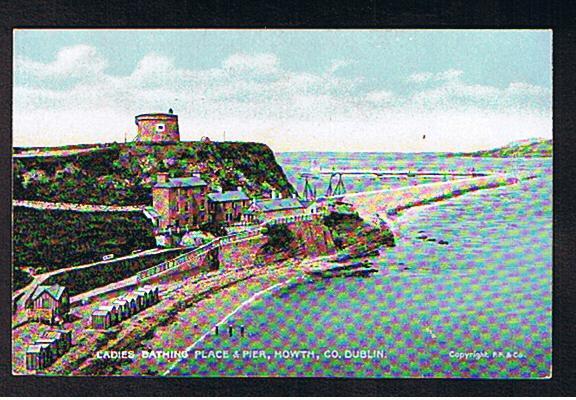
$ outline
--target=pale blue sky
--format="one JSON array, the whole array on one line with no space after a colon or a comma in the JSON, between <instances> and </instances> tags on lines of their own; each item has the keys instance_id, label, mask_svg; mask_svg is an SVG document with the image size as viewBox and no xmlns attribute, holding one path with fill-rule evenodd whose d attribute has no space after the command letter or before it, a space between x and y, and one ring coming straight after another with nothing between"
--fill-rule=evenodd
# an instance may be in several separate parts
<instances>
[{"instance_id":1,"label":"pale blue sky","mask_svg":"<svg viewBox=\"0 0 576 400\"><path fill-rule=\"evenodd\" d=\"M425 151L472 149L535 136L551 137L551 31L517 30L499 31L363 30L341 31L232 30L20 30L15 33L14 114L14 141L16 145L56 145L69 143L123 140L125 131L130 138L135 132L132 116L143 112L166 111L170 106L180 115L183 140L196 140L203 134L219 139L225 130L228 139L262 141L278 150ZM424 131L432 138L427 142L418 141Z\"/></svg>"}]
</instances>

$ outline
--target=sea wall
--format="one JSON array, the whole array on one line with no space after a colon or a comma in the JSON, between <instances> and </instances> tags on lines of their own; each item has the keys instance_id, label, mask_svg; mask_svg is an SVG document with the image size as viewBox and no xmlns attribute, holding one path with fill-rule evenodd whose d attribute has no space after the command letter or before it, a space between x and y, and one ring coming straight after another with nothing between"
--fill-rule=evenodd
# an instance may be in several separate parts
<instances>
[{"instance_id":1,"label":"sea wall","mask_svg":"<svg viewBox=\"0 0 576 400\"><path fill-rule=\"evenodd\" d=\"M393 214L408 208L454 197L473 191L517 183L519 179L515 176L500 174L495 175L448 181L406 187L395 189L383 190L351 194L347 194L341 197L343 201L354 205L361 217L369 220L373 215L381 213L386 214Z\"/></svg>"},{"instance_id":2,"label":"sea wall","mask_svg":"<svg viewBox=\"0 0 576 400\"><path fill-rule=\"evenodd\" d=\"M242 240L242 241L233 242L220 246L218 253L219 268L230 269L254 266L256 261L256 255L259 249L266 243L266 239L262 236L257 236Z\"/></svg>"}]
</instances>

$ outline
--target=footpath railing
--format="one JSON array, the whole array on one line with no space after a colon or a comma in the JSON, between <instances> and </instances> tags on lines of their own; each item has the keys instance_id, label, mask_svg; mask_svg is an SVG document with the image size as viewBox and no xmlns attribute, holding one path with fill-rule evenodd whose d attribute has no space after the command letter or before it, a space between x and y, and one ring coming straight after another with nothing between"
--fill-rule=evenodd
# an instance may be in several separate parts
<instances>
[{"instance_id":1,"label":"footpath railing","mask_svg":"<svg viewBox=\"0 0 576 400\"><path fill-rule=\"evenodd\" d=\"M189 252L175 258L139 272L136 275L137 280L140 281L163 273L167 271L173 270L197 260L198 258L211 251L222 246L261 235L264 227L266 226L305 221L310 221L322 218L323 213L309 213L290 216L273 218L245 230L225 236L217 238Z\"/></svg>"},{"instance_id":2,"label":"footpath railing","mask_svg":"<svg viewBox=\"0 0 576 400\"><path fill-rule=\"evenodd\" d=\"M306 221L311 221L316 219L320 219L323 215L323 213L317 213L313 213L294 215L293 216L279 217L272 219L266 221L261 224L262 226L269 225L273 225L289 223L295 222Z\"/></svg>"},{"instance_id":3,"label":"footpath railing","mask_svg":"<svg viewBox=\"0 0 576 400\"><path fill-rule=\"evenodd\" d=\"M163 273L170 270L176 269L185 264L191 263L207 253L215 249L228 244L260 235L262 229L259 225L257 229L248 230L217 238L203 245L198 247L191 251L173 259L162 263L155 266L139 272L136 275L138 281Z\"/></svg>"}]
</instances>

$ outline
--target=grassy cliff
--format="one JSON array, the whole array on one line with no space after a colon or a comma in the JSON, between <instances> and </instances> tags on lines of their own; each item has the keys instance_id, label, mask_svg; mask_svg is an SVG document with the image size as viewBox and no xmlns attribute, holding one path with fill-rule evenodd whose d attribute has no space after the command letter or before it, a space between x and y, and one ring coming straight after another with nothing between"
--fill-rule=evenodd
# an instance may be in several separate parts
<instances>
[{"instance_id":1,"label":"grassy cliff","mask_svg":"<svg viewBox=\"0 0 576 400\"><path fill-rule=\"evenodd\" d=\"M220 186L225 190L232 190L241 185L249 196L259 196L274 189L288 197L294 190L282 169L276 162L273 152L266 145L258 143L222 142L182 142L174 144L148 144L138 143L98 145L93 151L66 155L58 154L49 156L17 157L13 160L14 199L93 204L124 205L151 204L151 188L154 184L158 172L168 172L173 177L188 176L193 172L199 172L204 180L215 186ZM42 151L74 149L80 146L69 146L50 149L42 147Z\"/></svg>"},{"instance_id":2,"label":"grassy cliff","mask_svg":"<svg viewBox=\"0 0 576 400\"><path fill-rule=\"evenodd\" d=\"M120 256L129 254L135 250L155 247L155 240L152 233L152 224L142 213L132 212L78 212L66 210L40 210L24 207L13 207L13 236L14 254L13 259L15 268L30 267L40 273L58 269L64 267L83 264L101 260L103 256L110 254Z\"/></svg>"},{"instance_id":3,"label":"grassy cliff","mask_svg":"<svg viewBox=\"0 0 576 400\"><path fill-rule=\"evenodd\" d=\"M523 141L515 142L499 148L468 153L458 153L453 155L461 156L480 157L497 157L501 158L514 157L520 158L525 157L552 157L553 149L552 140L536 139L530 139Z\"/></svg>"}]
</instances>

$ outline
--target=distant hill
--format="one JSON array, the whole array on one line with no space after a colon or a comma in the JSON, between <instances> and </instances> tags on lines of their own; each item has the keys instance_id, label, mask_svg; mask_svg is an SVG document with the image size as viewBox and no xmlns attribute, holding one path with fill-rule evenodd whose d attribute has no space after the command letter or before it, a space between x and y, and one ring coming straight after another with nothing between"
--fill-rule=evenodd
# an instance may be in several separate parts
<instances>
[{"instance_id":1,"label":"distant hill","mask_svg":"<svg viewBox=\"0 0 576 400\"><path fill-rule=\"evenodd\" d=\"M503 147L488 150L484 150L468 153L453 153L452 155L458 156L481 157L517 158L544 157L552 157L553 151L553 147L552 140L540 139L529 139L510 143Z\"/></svg>"},{"instance_id":2,"label":"distant hill","mask_svg":"<svg viewBox=\"0 0 576 400\"><path fill-rule=\"evenodd\" d=\"M173 177L189 176L195 171L214 188L220 187L224 190L235 190L239 185L251 197L267 194L274 190L287 197L294 193L294 189L276 160L270 148L263 144L244 142L181 142L173 144L146 144L142 143L106 144L27 149L15 147L13 162L13 186L15 199L73 203L121 205L152 204L151 188L155 183L158 172L167 172Z\"/></svg>"}]
</instances>

